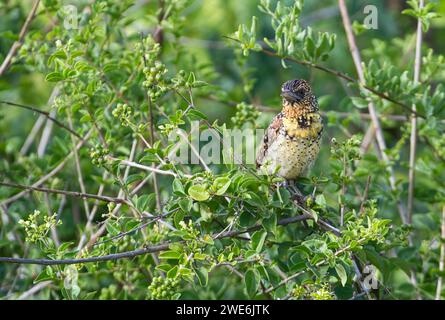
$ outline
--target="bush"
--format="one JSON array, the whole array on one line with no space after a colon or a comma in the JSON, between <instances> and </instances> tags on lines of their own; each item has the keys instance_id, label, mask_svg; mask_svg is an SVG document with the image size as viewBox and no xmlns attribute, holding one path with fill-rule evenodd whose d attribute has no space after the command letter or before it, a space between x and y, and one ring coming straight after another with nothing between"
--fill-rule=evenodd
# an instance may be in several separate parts
<instances>
[{"instance_id":1,"label":"bush","mask_svg":"<svg viewBox=\"0 0 445 320\"><path fill-rule=\"evenodd\" d=\"M4 59L15 40L16 52L1 74L0 171L1 180L0 293L3 297L29 298L28 288L43 282L34 298L97 299L216 299L239 298L297 299L361 299L440 298L444 253L441 213L444 207L444 123L443 56L436 54L426 41L416 59L415 28L398 38L382 39L356 21L347 27L353 38L369 40L356 67L363 71L363 77L358 79L343 72L355 72L348 45L338 21L331 27L325 22L303 27L303 1L275 2L266 1L238 4L231 0L224 9L217 2L193 3L187 0L170 0L143 2L102 0L67 6L58 0L42 0L22 39L16 36L20 30L4 31L0 46ZM275 175L259 175L249 157L250 147L231 148L232 141L225 139L226 132L248 132L247 139L279 112L279 89L283 81L295 77L296 71L311 80L325 118L326 132L319 161L308 177L299 179L298 186L307 197L295 197ZM439 20L432 2L423 7L416 1L409 1L410 7L394 23L414 25L419 19L423 36ZM2 30L14 25L33 9L17 0L0 6L3 17ZM238 18L254 16L236 30L234 19L221 22L234 11ZM195 36L211 39L196 42ZM420 66L418 78L413 71Z\"/></svg>"}]
</instances>

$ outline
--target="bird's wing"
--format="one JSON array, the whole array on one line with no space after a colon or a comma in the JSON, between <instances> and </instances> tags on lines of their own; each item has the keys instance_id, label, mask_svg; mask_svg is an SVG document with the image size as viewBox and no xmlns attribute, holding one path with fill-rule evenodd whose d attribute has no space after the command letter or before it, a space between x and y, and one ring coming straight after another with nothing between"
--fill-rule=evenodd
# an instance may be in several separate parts
<instances>
[{"instance_id":1,"label":"bird's wing","mask_svg":"<svg viewBox=\"0 0 445 320\"><path fill-rule=\"evenodd\" d=\"M256 163L258 169L262 164L270 146L275 140L278 137L281 126L282 128L283 120L282 121L283 116L281 112L276 116L275 116L265 133L264 136L263 140L257 152Z\"/></svg>"}]
</instances>

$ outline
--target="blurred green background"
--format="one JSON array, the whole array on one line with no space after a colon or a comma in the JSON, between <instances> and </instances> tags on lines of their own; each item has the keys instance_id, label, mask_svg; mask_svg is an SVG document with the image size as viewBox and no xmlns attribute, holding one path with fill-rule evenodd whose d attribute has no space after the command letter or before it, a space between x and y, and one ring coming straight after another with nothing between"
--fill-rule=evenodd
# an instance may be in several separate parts
<instances>
[{"instance_id":1,"label":"blurred green background","mask_svg":"<svg viewBox=\"0 0 445 320\"><path fill-rule=\"evenodd\" d=\"M328 127L324 136L323 150L314 170L321 172L325 171L330 139L334 136L340 140L354 133L364 133L369 125L369 120L359 117L359 112L366 113L366 109L358 110L351 102L349 96L354 96L357 91L339 78L319 70L289 63L284 70L279 59L253 51L243 64L234 51L235 44L226 38L236 31L239 24L250 24L251 16L260 18L257 33L260 39L272 36L273 32L268 19L257 8L259 1L251 0L197 0L185 10L185 31L180 39L182 50L193 54L193 61L183 67L188 71L199 69L198 78L222 89L226 94L225 100L236 103L245 102L280 110L279 91L282 83L290 79L301 78L309 80L318 99L322 111L326 116ZM409 6L402 0L375 1L371 0L351 0L347 2L351 20L362 24L366 16L362 9L367 5L376 5L378 12L378 30L365 30L357 35L357 43L365 62L372 58L378 60L383 59L401 70L413 70L413 61L415 46L416 19L400 13ZM334 0L318 1L306 0L300 22L304 26L309 26L316 31L328 31L337 35L336 45L328 60L321 64L356 78L355 68L350 54L337 4ZM45 81L45 74L29 69L23 61L15 60L7 73L0 77L0 99L34 106L43 110L51 111L47 102L54 85ZM0 179L11 163L16 161L16 154L23 144L39 115L29 111L0 104ZM32 0L0 0L0 61L2 61L16 39L32 4ZM128 25L122 32L123 36L137 37L139 32L153 32L153 21L145 17L154 10L155 2L135 0L135 5L128 10ZM437 10L442 17L434 19L429 31L424 36L424 47L432 48L436 54L445 52L445 1L434 1L438 4ZM195 103L212 121L218 119L220 123L229 122L236 111L232 104L198 97ZM392 148L401 137L400 123L386 118L382 118L387 145ZM51 29L51 15L39 11L39 16L33 21L28 35L32 40L33 32ZM176 48L171 48L171 43L167 40L163 50L163 60L173 60ZM275 112L264 112L257 123L257 127L266 127ZM410 146L406 143L400 151L401 157L407 160ZM81 0L64 2L82 7L91 1ZM432 82L432 86L445 80L445 74L439 74ZM253 88L246 93L244 80L248 78L252 82ZM384 110L386 114L401 114L400 108L392 107L394 109ZM406 175L406 167L396 167L398 176ZM418 154L423 153L425 146L420 143ZM57 143L55 139L50 142L48 148ZM34 143L31 153L38 148ZM293 1L281 1L288 4ZM421 197L422 190L417 191Z\"/></svg>"},{"instance_id":2,"label":"blurred green background","mask_svg":"<svg viewBox=\"0 0 445 320\"><path fill-rule=\"evenodd\" d=\"M198 65L213 65L215 69L210 78L204 80L220 86L227 92L232 100L237 102L244 101L279 108L280 102L278 93L281 84L288 79L297 78L304 78L311 81L314 91L320 100L323 111L337 111L348 112L355 109L347 98L349 87L341 80L324 72L289 63L288 69L282 69L280 60L260 53L252 53L243 68L254 81L251 97L247 96L243 90L241 72L229 40L223 38L235 32L240 23L249 23L252 15L259 17L258 35L266 37L271 36L272 30L268 21L257 8L258 1L250 0L197 0L186 10L187 20L184 35L181 39L185 51L193 52ZM400 38L405 48L380 48L391 52L394 62L401 62L400 50L405 49L403 64L409 71L414 45L415 18L400 14L402 10L408 7L404 0L380 1L360 0L347 2L351 19L362 24L366 15L362 12L365 6L371 4L378 8L378 30L366 30L356 38L364 60L375 54L375 48L380 45L375 39L393 41ZM337 34L336 48L324 65L357 77L347 45L336 1L306 1L302 15L301 25L311 27L316 31L328 31ZM14 64L6 75L0 78L0 99L30 104L48 110L47 102L52 85L44 81L44 75L28 71L23 65ZM0 147L2 156L19 147L36 120L26 111L0 105ZM0 7L0 62L4 57L16 38L32 4L31 0L2 0ZM153 24L144 17L151 10L150 1L135 1L135 5L128 11L128 15L133 21L123 33L132 34L142 31L148 32ZM445 25L445 18L434 19L431 29L425 36L425 44L438 52L444 52L443 32ZM225 104L205 100L198 103L211 118L226 121L234 112L234 108ZM50 27L50 17L42 13L32 24L30 36L33 30L41 30ZM351 128L351 134L367 125L356 120ZM66 4L74 4L80 8L89 1L65 1ZM438 1L438 12L445 14L445 1ZM164 47L164 56L168 56L170 47ZM264 126L270 118L269 115L264 117ZM288 4L293 1L282 1Z\"/></svg>"}]
</instances>

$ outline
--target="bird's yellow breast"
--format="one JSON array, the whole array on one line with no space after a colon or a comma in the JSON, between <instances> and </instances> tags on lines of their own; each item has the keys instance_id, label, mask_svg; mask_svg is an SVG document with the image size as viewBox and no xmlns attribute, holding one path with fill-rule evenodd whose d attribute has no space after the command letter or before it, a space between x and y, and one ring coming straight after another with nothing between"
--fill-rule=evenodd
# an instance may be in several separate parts
<instances>
[{"instance_id":1,"label":"bird's yellow breast","mask_svg":"<svg viewBox=\"0 0 445 320\"><path fill-rule=\"evenodd\" d=\"M284 118L283 121L283 126L286 134L291 138L316 139L319 135L322 129L322 125L320 115L317 113L310 113L303 115L298 116L300 117Z\"/></svg>"}]
</instances>

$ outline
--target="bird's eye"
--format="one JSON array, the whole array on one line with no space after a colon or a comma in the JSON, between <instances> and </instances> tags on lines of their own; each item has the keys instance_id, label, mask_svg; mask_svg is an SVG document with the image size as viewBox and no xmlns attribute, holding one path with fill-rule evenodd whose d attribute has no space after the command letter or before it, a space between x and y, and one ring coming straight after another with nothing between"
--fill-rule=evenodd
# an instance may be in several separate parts
<instances>
[{"instance_id":1,"label":"bird's eye","mask_svg":"<svg viewBox=\"0 0 445 320\"><path fill-rule=\"evenodd\" d=\"M305 93L303 89L299 89L294 92L298 95L303 96L305 95Z\"/></svg>"}]
</instances>

